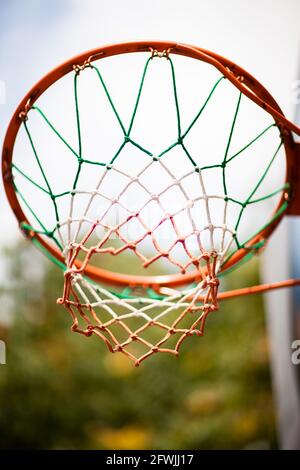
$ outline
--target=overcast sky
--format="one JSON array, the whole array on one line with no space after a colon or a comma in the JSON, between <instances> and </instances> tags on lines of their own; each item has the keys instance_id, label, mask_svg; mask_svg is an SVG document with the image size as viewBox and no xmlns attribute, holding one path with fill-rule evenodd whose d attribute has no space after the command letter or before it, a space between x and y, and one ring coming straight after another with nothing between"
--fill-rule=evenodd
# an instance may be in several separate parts
<instances>
[{"instance_id":1,"label":"overcast sky","mask_svg":"<svg viewBox=\"0 0 300 470\"><path fill-rule=\"evenodd\" d=\"M10 117L18 103L31 86L46 72L71 56L83 51L108 43L140 39L165 39L179 41L197 45L219 53L241 65L265 85L277 100L287 115L292 119L295 111L293 100L294 87L298 76L298 66L300 31L299 23L300 11L300 2L296 0L188 0L182 1L174 0L154 1L136 0L107 2L102 0L0 0L0 78L2 85L2 104L0 104L0 136L1 144ZM8 243L20 236L14 218L9 209L1 186L1 222L4 229L0 231L0 243ZM3 86L6 92L3 100Z\"/></svg>"}]
</instances>

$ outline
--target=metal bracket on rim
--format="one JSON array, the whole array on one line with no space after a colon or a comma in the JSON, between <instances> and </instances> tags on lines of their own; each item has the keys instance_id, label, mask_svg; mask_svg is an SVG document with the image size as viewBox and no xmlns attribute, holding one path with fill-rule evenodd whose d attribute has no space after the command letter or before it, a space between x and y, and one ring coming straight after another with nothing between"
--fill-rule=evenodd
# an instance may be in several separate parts
<instances>
[{"instance_id":1,"label":"metal bracket on rim","mask_svg":"<svg viewBox=\"0 0 300 470\"><path fill-rule=\"evenodd\" d=\"M300 142L296 142L298 143L295 143L295 164L293 170L292 177L293 175L293 182L291 198L292 199L287 211L287 215L292 216L300 216Z\"/></svg>"}]
</instances>

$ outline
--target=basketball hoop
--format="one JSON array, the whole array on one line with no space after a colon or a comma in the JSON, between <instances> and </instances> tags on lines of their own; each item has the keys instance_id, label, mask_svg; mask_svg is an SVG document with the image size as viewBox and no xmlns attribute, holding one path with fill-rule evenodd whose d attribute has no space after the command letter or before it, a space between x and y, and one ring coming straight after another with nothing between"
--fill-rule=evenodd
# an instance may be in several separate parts
<instances>
[{"instance_id":1,"label":"basketball hoop","mask_svg":"<svg viewBox=\"0 0 300 470\"><path fill-rule=\"evenodd\" d=\"M176 43L155 41L118 44L93 50L75 57L52 71L36 84L20 103L9 125L4 142L2 168L6 194L24 235L64 270L64 290L58 302L66 307L73 320L72 330L88 337L95 334L103 340L111 352L121 352L133 360L136 365L157 351L177 355L184 338L193 335L203 336L206 316L219 309L219 300L299 284L300 280L289 280L274 284L249 287L233 291L218 292L219 277L249 257L260 252L284 215L300 215L299 170L300 146L294 141L292 133L300 134L300 129L286 118L270 93L255 79L243 69L217 54L198 48ZM102 63L111 74L117 59L131 64L123 72L141 70L134 100L130 94L122 94L118 105L102 72ZM209 69L215 80L203 93L197 80L187 91L193 107L195 101L201 102L191 120L185 122L181 107L177 70L178 65L181 80L191 78L198 63ZM262 158L256 167L256 181L244 197L232 193L234 177L242 193L249 177L247 170L248 159L240 168L245 175L235 174L232 168L248 151L251 159L257 154L256 145L261 145ZM233 151L236 126L251 127L247 118L241 119L243 105L253 108L264 125ZM198 135L204 140L203 126L208 118L212 119L210 145L203 147ZM280 186L273 187L272 170L278 162L286 168L279 171L282 179ZM269 212L260 227L251 210L256 206L258 215L263 203ZM87 111L89 100L97 100L98 86L103 100L96 110L97 116ZM68 115L74 126L74 132L67 137L63 115L69 103ZM144 95L151 69L156 77L148 102ZM216 97L225 100L216 117L212 118L211 104ZM143 105L151 108L155 101L160 113L155 117L140 110ZM59 126L43 107L49 97L50 107L60 121ZM119 86L128 84L121 74L111 80ZM222 142L223 154L214 151L214 140ZM52 95L64 85L64 92L56 102ZM123 117L126 103L132 107L126 121ZM95 128L94 138L88 140L84 134ZM67 164L60 169L60 157L64 152ZM87 77L94 84L96 93L90 98L91 90ZM242 225L246 218L249 233L245 235ZM134 56L138 56L136 69L130 62ZM18 144L27 157L19 158ZM226 120L218 126L219 115ZM49 213L53 212L53 222L48 221ZM112 265L112 269L103 269L104 264ZM82 100L83 89L89 99ZM102 139L107 139L106 147L102 147ZM166 146L168 134L172 136ZM48 148L42 146L49 141Z\"/></svg>"}]
</instances>

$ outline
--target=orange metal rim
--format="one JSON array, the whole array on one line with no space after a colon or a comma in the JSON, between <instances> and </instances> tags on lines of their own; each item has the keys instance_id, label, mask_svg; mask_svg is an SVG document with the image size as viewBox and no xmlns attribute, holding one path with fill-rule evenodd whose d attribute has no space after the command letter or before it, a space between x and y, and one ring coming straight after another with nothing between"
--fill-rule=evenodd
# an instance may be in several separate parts
<instances>
[{"instance_id":1,"label":"orange metal rim","mask_svg":"<svg viewBox=\"0 0 300 470\"><path fill-rule=\"evenodd\" d=\"M81 66L87 61L92 61L120 54L138 52L150 52L152 48L160 52L169 50L171 54L178 54L206 62L215 67L235 86L246 96L273 116L282 133L286 156L286 181L290 182L293 188L297 183L297 146L294 141L291 132L292 131L300 135L300 129L285 118L279 106L267 90L253 77L240 67L228 60L214 53L200 48L174 42L142 41L110 45L95 49L78 55L54 69L38 82L26 95L20 103L15 112L8 127L3 146L2 167L4 186L9 203L19 223L25 222L29 223L21 207L13 186L12 168L13 150L16 137L22 122L19 115L25 108L27 104L31 105L55 82L73 70L74 65ZM168 286L173 287L187 284L196 280L199 276L199 272L157 276L138 276L115 273L89 264L85 270L85 274L93 280L115 285L138 286L158 288L162 286ZM258 234L247 243L247 247L251 248L260 241L268 238L277 226L284 214L276 218ZM64 262L62 254L42 236L36 233L27 236L33 238L58 260ZM225 271L233 266L249 253L249 249L245 248L241 248L223 265L221 271ZM286 200L284 193L275 212L281 207ZM299 213L299 207L297 207L289 213ZM82 265L78 261L78 269Z\"/></svg>"}]
</instances>

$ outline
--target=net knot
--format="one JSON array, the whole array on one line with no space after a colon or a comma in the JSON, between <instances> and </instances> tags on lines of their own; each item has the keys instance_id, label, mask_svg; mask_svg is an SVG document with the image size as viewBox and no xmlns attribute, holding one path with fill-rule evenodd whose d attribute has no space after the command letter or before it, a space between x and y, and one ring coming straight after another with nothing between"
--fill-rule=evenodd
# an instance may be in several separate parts
<instances>
[{"instance_id":1,"label":"net knot","mask_svg":"<svg viewBox=\"0 0 300 470\"><path fill-rule=\"evenodd\" d=\"M200 262L198 258L193 258L192 261L193 265L197 267L199 266Z\"/></svg>"},{"instance_id":2,"label":"net knot","mask_svg":"<svg viewBox=\"0 0 300 470\"><path fill-rule=\"evenodd\" d=\"M218 279L216 278L211 278L211 279L207 281L207 285L213 287L218 287L220 283Z\"/></svg>"},{"instance_id":3,"label":"net knot","mask_svg":"<svg viewBox=\"0 0 300 470\"><path fill-rule=\"evenodd\" d=\"M215 310L215 308L214 304L206 303L205 303L202 308L204 312L210 312L214 310Z\"/></svg>"},{"instance_id":4,"label":"net knot","mask_svg":"<svg viewBox=\"0 0 300 470\"><path fill-rule=\"evenodd\" d=\"M207 304L203 307L206 307L205 311L207 312L211 312L210 313L218 310L218 306L215 304Z\"/></svg>"},{"instance_id":5,"label":"net knot","mask_svg":"<svg viewBox=\"0 0 300 470\"><path fill-rule=\"evenodd\" d=\"M73 272L72 268L67 269L69 268L67 268L64 272L64 277L67 278L71 277L75 279L76 276L74 276L74 272Z\"/></svg>"},{"instance_id":6,"label":"net knot","mask_svg":"<svg viewBox=\"0 0 300 470\"><path fill-rule=\"evenodd\" d=\"M94 328L94 326L92 325L88 325L85 332L85 336L89 337L93 334Z\"/></svg>"},{"instance_id":7,"label":"net knot","mask_svg":"<svg viewBox=\"0 0 300 470\"><path fill-rule=\"evenodd\" d=\"M202 255L203 256L201 256L204 261L208 261L209 260L211 255L209 255L211 254L207 252L203 252Z\"/></svg>"},{"instance_id":8,"label":"net knot","mask_svg":"<svg viewBox=\"0 0 300 470\"><path fill-rule=\"evenodd\" d=\"M138 336L136 334L132 334L130 337L132 341L137 341L138 340Z\"/></svg>"}]
</instances>

